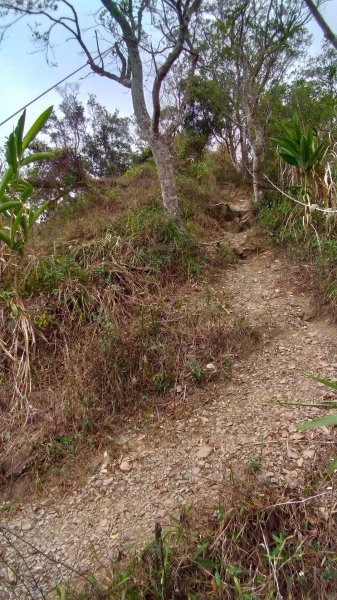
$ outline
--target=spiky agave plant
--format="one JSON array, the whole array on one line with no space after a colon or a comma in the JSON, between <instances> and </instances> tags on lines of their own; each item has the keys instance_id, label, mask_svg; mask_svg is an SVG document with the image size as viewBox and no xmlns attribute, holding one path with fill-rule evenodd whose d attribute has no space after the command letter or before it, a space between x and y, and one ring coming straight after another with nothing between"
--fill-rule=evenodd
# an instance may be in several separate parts
<instances>
[{"instance_id":1,"label":"spiky agave plant","mask_svg":"<svg viewBox=\"0 0 337 600\"><path fill-rule=\"evenodd\" d=\"M0 240L11 250L22 256L29 235L38 219L48 207L48 201L44 203L35 210L31 200L34 191L33 186L21 176L22 168L32 163L55 157L55 151L26 154L30 143L34 140L49 118L53 109L52 105L42 113L24 136L24 130L26 115L26 111L21 115L15 128L8 138L6 144L6 160L9 165L0 182Z\"/></svg>"}]
</instances>

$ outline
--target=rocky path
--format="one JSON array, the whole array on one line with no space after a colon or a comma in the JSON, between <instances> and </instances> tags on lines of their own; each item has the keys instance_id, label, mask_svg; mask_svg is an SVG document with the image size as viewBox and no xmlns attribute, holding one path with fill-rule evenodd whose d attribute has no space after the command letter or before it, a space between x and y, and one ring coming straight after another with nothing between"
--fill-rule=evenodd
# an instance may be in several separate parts
<instances>
[{"instance_id":1,"label":"rocky path","mask_svg":"<svg viewBox=\"0 0 337 600\"><path fill-rule=\"evenodd\" d=\"M241 314L262 333L262 342L249 356L235 363L231 383L219 382L189 393L183 390L176 392L177 416L163 411L149 421L131 425L118 438L118 457L112 460L107 454L101 456L98 473L90 477L76 492L56 500L53 491L45 500L26 504L20 512L3 524L13 532L8 534L9 544L0 533L2 559L0 599L44 598L55 580L61 581L73 576L63 562L79 571L99 571L118 555L142 544L152 536L154 524L159 519L164 527L170 515L178 515L182 507L197 502L215 506L230 470L241 474L259 458L261 465L258 476L261 482L270 485L289 484L292 488L300 484L304 467L311 468L323 444L329 441L329 431L296 433L294 423L323 412L318 409L298 408L277 404L276 401L316 401L327 392L320 385L302 376L301 369L337 377L337 328L325 320L315 316L309 295L298 290L295 268L277 251L267 246L259 252L247 252L246 258L227 271L218 285L225 290L236 313ZM231 235L243 247L252 248L252 230ZM52 557L51 561L23 542L18 535Z\"/></svg>"}]
</instances>

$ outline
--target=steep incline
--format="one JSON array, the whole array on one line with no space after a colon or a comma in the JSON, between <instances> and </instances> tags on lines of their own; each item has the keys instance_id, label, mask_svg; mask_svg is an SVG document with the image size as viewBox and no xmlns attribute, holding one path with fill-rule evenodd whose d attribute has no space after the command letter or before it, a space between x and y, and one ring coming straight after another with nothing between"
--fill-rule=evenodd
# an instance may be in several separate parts
<instances>
[{"instance_id":1,"label":"steep incline","mask_svg":"<svg viewBox=\"0 0 337 600\"><path fill-rule=\"evenodd\" d=\"M216 504L231 469L238 474L246 471L253 459L261 458L260 482L273 485L286 481L292 488L300 483L304 466L311 467L322 444L329 442L328 431L296 433L294 423L322 412L318 409L298 408L276 404L276 401L315 401L325 392L316 384L302 375L301 370L309 370L330 376L337 376L337 328L315 316L311 308L311 297L299 290L296 280L296 269L277 251L260 242L261 234L254 228L243 233L223 233L242 250L244 258L226 272L217 284L230 297L230 306L240 313L262 333L262 342L248 356L235 363L231 383L216 383L186 395L183 390L177 392L167 411L159 412L150 422L132 423L125 427L117 441L119 450L117 458L101 457L100 472L90 478L73 494L63 498L56 489L41 503L27 504L17 516L6 524L10 529L53 557L53 563L12 536L26 560L26 565L12 546L4 549L5 560L17 571L23 573L28 590L20 583L20 575L12 575L5 566L2 570L5 581L12 578L12 584L4 585L0 598L43 598L42 592L52 585L52 579L70 578L72 574L61 562L66 563L78 570L99 570L122 551L126 552L135 544L139 547L151 536L155 522L159 520L165 525L170 514L177 514L184 505L201 502L211 506Z\"/></svg>"}]
</instances>

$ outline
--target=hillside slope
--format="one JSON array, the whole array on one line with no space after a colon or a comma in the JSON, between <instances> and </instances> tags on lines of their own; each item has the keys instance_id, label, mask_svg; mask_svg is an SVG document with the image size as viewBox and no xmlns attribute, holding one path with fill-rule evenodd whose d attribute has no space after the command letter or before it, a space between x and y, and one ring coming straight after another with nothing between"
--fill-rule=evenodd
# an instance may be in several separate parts
<instances>
[{"instance_id":1,"label":"hillside slope","mask_svg":"<svg viewBox=\"0 0 337 600\"><path fill-rule=\"evenodd\" d=\"M313 313L311 296L300 288L297 279L297 268L289 263L284 255L269 246L262 232L255 225L242 231L221 230L219 237L235 247L240 259L212 282L210 293L224 303L229 314L240 315L257 334L247 339L245 353L234 360L232 380L212 381L200 388L192 388L183 384L175 385L165 409L122 419L113 448L103 436L99 452L90 462L95 472L80 481L76 490L62 492L62 488L51 488L43 500L26 501L14 517L6 517L6 527L23 538L50 556L50 560L29 547L20 539L5 549L6 564L23 575L30 592L37 599L37 589L49 590L54 579L61 581L74 575L66 565L78 571L100 572L111 559L142 545L151 537L156 521L166 526L170 514L177 515L188 505L215 506L224 492L224 486L230 474L241 475L254 468L261 484L276 486L283 484L295 489L302 481L305 468L312 469L321 452L322 443L335 442L328 431L296 433L295 423L323 412L318 409L296 408L276 403L280 401L317 401L324 391L300 373L303 369L330 376L337 375L337 328ZM0 598L30 597L17 576ZM248 196L241 191L239 207L248 209ZM219 367L216 358L205 369L216 372ZM228 201L236 204L232 188L227 188Z\"/></svg>"}]
</instances>

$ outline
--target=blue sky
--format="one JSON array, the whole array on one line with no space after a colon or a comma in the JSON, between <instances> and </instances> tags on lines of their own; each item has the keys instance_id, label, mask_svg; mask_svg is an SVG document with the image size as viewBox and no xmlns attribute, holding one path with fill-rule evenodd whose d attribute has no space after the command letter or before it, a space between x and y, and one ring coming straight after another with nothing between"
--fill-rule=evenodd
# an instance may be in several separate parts
<instances>
[{"instance_id":1,"label":"blue sky","mask_svg":"<svg viewBox=\"0 0 337 600\"><path fill-rule=\"evenodd\" d=\"M54 38L55 47L54 51L56 67L48 66L43 53L38 52L32 41L27 19L23 19L8 31L0 48L0 62L2 86L0 113L0 122L40 93L86 62L85 57L80 52L76 42L68 41L60 28ZM70 81L80 81L82 98L86 99L88 93L96 94L98 101L107 107L111 112L117 108L122 116L132 115L132 105L129 91L114 82L90 73L91 69L87 68ZM41 112L48 106L52 104L57 106L60 100L59 95L54 90L28 109L27 120L27 125ZM74 4L82 18L83 25L88 26L92 21L90 14L101 7L100 0L74 0ZM331 0L323 7L323 12L334 31L337 31L337 0ZM314 37L313 52L319 52L322 37L319 27L312 21L309 28ZM18 117L0 128L0 141L12 130ZM84 80L82 74L89 74Z\"/></svg>"}]
</instances>

